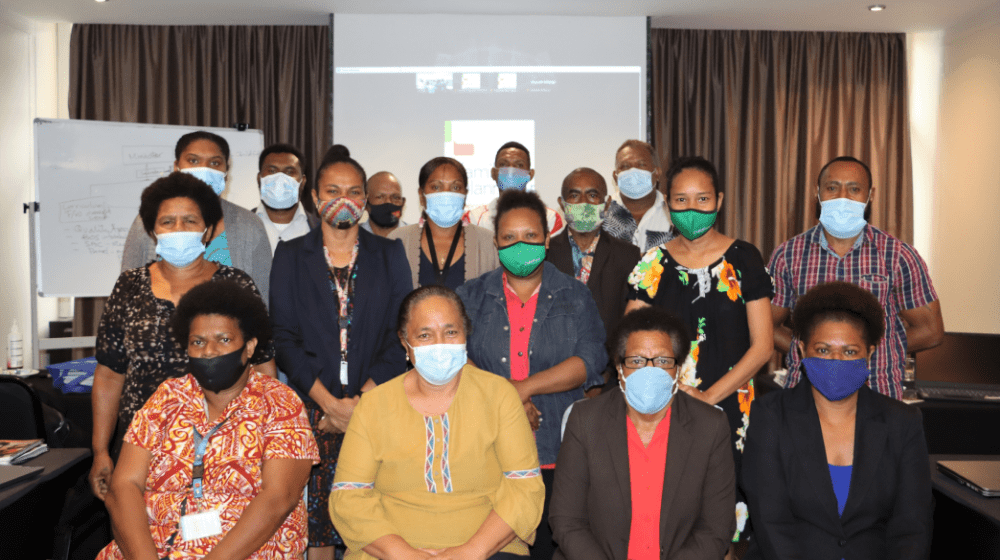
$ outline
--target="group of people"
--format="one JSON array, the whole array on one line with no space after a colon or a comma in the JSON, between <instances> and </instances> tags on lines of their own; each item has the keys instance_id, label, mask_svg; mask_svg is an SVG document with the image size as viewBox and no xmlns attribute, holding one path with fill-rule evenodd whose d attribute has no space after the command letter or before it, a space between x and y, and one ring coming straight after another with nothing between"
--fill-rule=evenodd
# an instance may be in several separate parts
<instances>
[{"instance_id":1,"label":"group of people","mask_svg":"<svg viewBox=\"0 0 1000 560\"><path fill-rule=\"evenodd\" d=\"M225 201L230 151L224 138L202 130L184 135L176 145L174 171L146 188L124 251L122 270L100 322L95 376L92 487L110 510L115 539L98 558L301 558L440 558L703 558L744 557L917 558L928 555L932 497L920 412L898 401L904 355L941 342L941 310L924 264L913 248L866 223L873 184L865 163L840 157L821 169L815 190L820 224L776 248L768 265L752 244L723 235L715 226L725 194L713 163L699 157L678 158L664 174L649 143L627 140L615 154L613 193L599 172L583 166L565 176L555 210L526 188L534 175L528 149L514 141L500 147L492 173L501 194L488 205L466 209L468 175L459 160L435 157L418 170L419 223L400 221L406 200L398 176L384 171L370 176L342 145L332 146L311 176L301 153L285 143L266 147L259 159L260 207L250 211ZM788 352L788 387L755 400L754 378L777 349Z\"/></svg>"}]
</instances>

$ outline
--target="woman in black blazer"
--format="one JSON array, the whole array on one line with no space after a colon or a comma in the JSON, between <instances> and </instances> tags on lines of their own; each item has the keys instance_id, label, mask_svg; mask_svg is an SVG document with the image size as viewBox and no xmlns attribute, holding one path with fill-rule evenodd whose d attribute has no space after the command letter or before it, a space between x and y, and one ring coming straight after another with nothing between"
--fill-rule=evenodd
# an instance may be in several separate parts
<instances>
[{"instance_id":1,"label":"woman in black blazer","mask_svg":"<svg viewBox=\"0 0 1000 560\"><path fill-rule=\"evenodd\" d=\"M350 157L346 148L337 145L328 152L316 174L312 194L323 224L304 236L278 244L272 266L270 308L279 368L288 375L289 383L303 401L320 450L321 463L313 472L308 493L310 560L333 558L334 547L344 545L330 521L328 503L343 434L361 393L406 371L406 359L394 327L401 302L412 289L410 274L402 243L365 232L357 225L366 201L366 176L362 167Z\"/></svg>"},{"instance_id":2,"label":"woman in black blazer","mask_svg":"<svg viewBox=\"0 0 1000 560\"><path fill-rule=\"evenodd\" d=\"M872 391L864 385L870 374L867 362L884 332L884 312L874 295L851 283L835 282L816 286L798 301L793 316L793 329L798 337L807 379L794 388L767 394L753 405L741 472L754 529L746 559L927 559L931 535L932 497L926 445L920 410Z\"/></svg>"}]
</instances>

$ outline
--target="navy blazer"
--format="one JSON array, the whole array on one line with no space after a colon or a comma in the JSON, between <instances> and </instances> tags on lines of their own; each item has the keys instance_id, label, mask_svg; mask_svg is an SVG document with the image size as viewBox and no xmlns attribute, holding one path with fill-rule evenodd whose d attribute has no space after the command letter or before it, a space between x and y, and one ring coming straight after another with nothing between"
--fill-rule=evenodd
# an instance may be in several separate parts
<instances>
[{"instance_id":1,"label":"navy blazer","mask_svg":"<svg viewBox=\"0 0 1000 560\"><path fill-rule=\"evenodd\" d=\"M330 286L328 268L323 251L322 228L318 227L303 236L277 244L271 271L270 312L273 326L278 367L288 375L289 383L304 401L311 401L308 394L317 378L337 398L359 394L360 388L369 378L380 384L406 371L406 356L396 332L396 322L401 302L412 289L409 269L401 241L382 238L359 228L359 250L355 267L357 275L353 300L353 314L348 344L348 392L344 395L340 381L341 354L338 315L339 301Z\"/></svg>"},{"instance_id":2,"label":"navy blazer","mask_svg":"<svg viewBox=\"0 0 1000 560\"><path fill-rule=\"evenodd\" d=\"M554 560L626 560L633 514L626 403L622 391L615 389L574 405L568 421L556 471L549 513L549 523L559 547ZM729 423L722 411L679 391L671 404L669 434L659 520L660 558L675 560L722 559L736 527L734 512L735 479Z\"/></svg>"},{"instance_id":3,"label":"navy blazer","mask_svg":"<svg viewBox=\"0 0 1000 560\"><path fill-rule=\"evenodd\" d=\"M529 375L534 374L555 366L573 356L581 358L586 366L587 377L583 387L564 392L534 396L532 400L544 419L536 437L540 465L555 463L560 443L561 420L566 409L574 401L584 398L584 389L605 382L600 375L607 363L604 328L595 303L587 288L574 278L561 272L547 260L543 265L542 279L529 341ZM467 339L468 357L481 369L510 379L510 327L501 267L467 282L456 290L463 302L473 325L472 333Z\"/></svg>"},{"instance_id":4,"label":"navy blazer","mask_svg":"<svg viewBox=\"0 0 1000 560\"><path fill-rule=\"evenodd\" d=\"M858 393L853 468L844 514L840 516L829 470L821 428L810 382L805 380L793 388L770 393L753 402L742 464L742 481L748 500L753 535L746 559L767 559L854 560L919 559L928 557L932 528L932 497L928 455L920 410L882 395L864 386Z\"/></svg>"}]
</instances>

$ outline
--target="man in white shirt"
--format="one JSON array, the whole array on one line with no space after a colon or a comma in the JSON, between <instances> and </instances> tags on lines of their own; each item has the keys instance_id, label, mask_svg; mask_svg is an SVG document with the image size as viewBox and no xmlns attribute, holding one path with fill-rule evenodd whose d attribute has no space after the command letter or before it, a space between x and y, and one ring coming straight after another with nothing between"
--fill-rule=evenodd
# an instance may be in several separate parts
<instances>
[{"instance_id":1,"label":"man in white shirt","mask_svg":"<svg viewBox=\"0 0 1000 560\"><path fill-rule=\"evenodd\" d=\"M491 176L496 182L501 195L507 190L525 190L536 172L531 168L530 155L525 145L512 141L506 143L499 148L495 157L495 164L491 171ZM487 204L472 208L463 215L463 221L493 231L498 197ZM566 227L562 216L552 208L546 207L546 216L552 237L558 234Z\"/></svg>"},{"instance_id":2,"label":"man in white shirt","mask_svg":"<svg viewBox=\"0 0 1000 560\"><path fill-rule=\"evenodd\" d=\"M259 172L257 177L262 204L254 210L264 224L273 254L279 241L292 239L304 235L318 224L318 217L306 213L299 201L307 179L303 169L303 158L299 150L289 144L274 144L264 149L259 158Z\"/></svg>"},{"instance_id":3,"label":"man in white shirt","mask_svg":"<svg viewBox=\"0 0 1000 560\"><path fill-rule=\"evenodd\" d=\"M655 151L651 145L639 140L626 140L616 152L615 167L612 176L618 191L612 194L612 200L603 225L603 230L617 238L637 246L643 252L669 241L674 235L663 195L656 186L663 174L656 162Z\"/></svg>"}]
</instances>

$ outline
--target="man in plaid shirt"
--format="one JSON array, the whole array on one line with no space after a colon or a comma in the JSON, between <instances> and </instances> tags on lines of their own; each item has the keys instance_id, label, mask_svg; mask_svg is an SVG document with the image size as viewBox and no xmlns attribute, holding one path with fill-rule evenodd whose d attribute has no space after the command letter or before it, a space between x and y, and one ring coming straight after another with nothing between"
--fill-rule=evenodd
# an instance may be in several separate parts
<instances>
[{"instance_id":1,"label":"man in plaid shirt","mask_svg":"<svg viewBox=\"0 0 1000 560\"><path fill-rule=\"evenodd\" d=\"M818 199L820 207L820 224L781 244L773 253L768 267L775 284L775 293L772 303L776 348L787 353L786 388L796 385L801 378L799 346L786 323L799 297L818 284L831 281L848 281L869 290L879 299L886 313L886 333L871 359L872 375L868 382L872 389L894 398L901 399L903 372L906 354L934 347L942 342L944 329L939 300L931 282L925 263L913 247L867 223L870 213L870 197L873 190L871 173L867 165L853 157L838 157L824 166L818 177Z\"/></svg>"}]
</instances>

